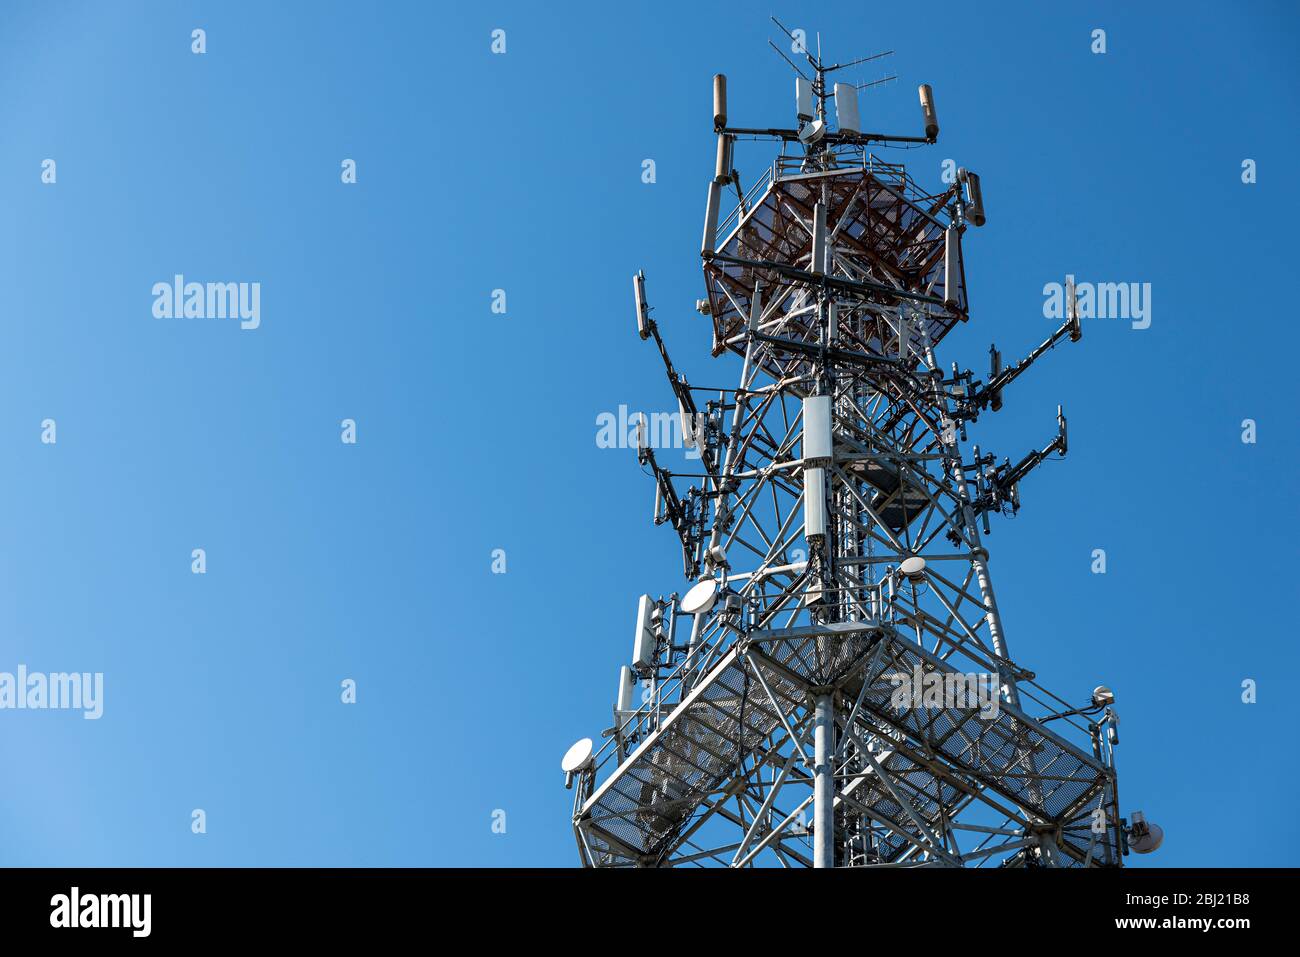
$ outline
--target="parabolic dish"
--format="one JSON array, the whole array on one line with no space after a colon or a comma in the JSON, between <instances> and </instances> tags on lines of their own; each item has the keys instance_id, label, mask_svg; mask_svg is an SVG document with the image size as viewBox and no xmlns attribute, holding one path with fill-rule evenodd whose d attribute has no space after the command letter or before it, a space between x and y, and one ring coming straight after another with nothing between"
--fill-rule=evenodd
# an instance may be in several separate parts
<instances>
[{"instance_id":1,"label":"parabolic dish","mask_svg":"<svg viewBox=\"0 0 1300 957\"><path fill-rule=\"evenodd\" d=\"M583 738L572 745L562 759L562 770L566 773L574 773L583 769L592 762L593 742L591 738Z\"/></svg>"},{"instance_id":2,"label":"parabolic dish","mask_svg":"<svg viewBox=\"0 0 1300 957\"><path fill-rule=\"evenodd\" d=\"M899 564L899 572L909 579L915 581L920 579L923 575L926 568L926 560L919 556L912 556L905 559Z\"/></svg>"},{"instance_id":3,"label":"parabolic dish","mask_svg":"<svg viewBox=\"0 0 1300 957\"><path fill-rule=\"evenodd\" d=\"M707 613L712 608L716 601L718 589L717 580L710 578L706 578L692 587L683 598L680 605L682 613L691 615Z\"/></svg>"},{"instance_id":4,"label":"parabolic dish","mask_svg":"<svg viewBox=\"0 0 1300 957\"><path fill-rule=\"evenodd\" d=\"M1151 853L1160 847L1163 841L1163 829L1157 825L1148 822L1148 833L1140 837L1130 839L1130 846L1133 851L1140 854Z\"/></svg>"}]
</instances>

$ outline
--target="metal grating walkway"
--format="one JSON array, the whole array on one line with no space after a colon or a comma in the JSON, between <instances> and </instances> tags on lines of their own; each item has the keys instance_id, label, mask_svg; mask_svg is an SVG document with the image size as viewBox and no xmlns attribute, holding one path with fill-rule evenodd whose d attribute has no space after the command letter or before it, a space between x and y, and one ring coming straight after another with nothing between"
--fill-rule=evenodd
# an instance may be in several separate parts
<instances>
[{"instance_id":1,"label":"metal grating walkway","mask_svg":"<svg viewBox=\"0 0 1300 957\"><path fill-rule=\"evenodd\" d=\"M836 624L751 632L745 653L759 667L773 696L788 716L806 710L809 688L834 686L848 703L862 698L854 725L857 735L889 742L874 755L913 814L935 830L979 790L988 789L1050 824L1066 824L1108 783L1107 771L1095 759L1003 701L994 720L981 719L976 708L892 708L895 672L957 674L958 670L887 626L865 623ZM747 678L739 647L732 647L686 697L586 801L576 823L585 841L609 864L654 863L671 851L696 811L726 797L725 787L736 775L742 708L745 752L757 751L782 722L760 682ZM920 831L886 784L868 769L841 788L849 809L885 826L888 832L874 850L881 861L893 861L914 845L907 837ZM1078 840L1066 841L1069 856L1079 856Z\"/></svg>"}]
</instances>

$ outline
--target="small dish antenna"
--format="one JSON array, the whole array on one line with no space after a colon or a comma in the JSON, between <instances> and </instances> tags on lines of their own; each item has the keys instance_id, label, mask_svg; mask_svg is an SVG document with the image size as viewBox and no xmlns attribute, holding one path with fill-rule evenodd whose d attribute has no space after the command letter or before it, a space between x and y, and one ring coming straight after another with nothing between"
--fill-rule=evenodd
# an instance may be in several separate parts
<instances>
[{"instance_id":1,"label":"small dish antenna","mask_svg":"<svg viewBox=\"0 0 1300 957\"><path fill-rule=\"evenodd\" d=\"M912 556L903 560L899 566L899 572L911 582L918 582L924 579L924 575L927 564L925 558L918 556Z\"/></svg>"},{"instance_id":2,"label":"small dish antenna","mask_svg":"<svg viewBox=\"0 0 1300 957\"><path fill-rule=\"evenodd\" d=\"M593 740L589 738L583 738L574 743L565 754L562 760L561 767L566 774L572 774L585 770L594 763L593 748Z\"/></svg>"},{"instance_id":3,"label":"small dish antenna","mask_svg":"<svg viewBox=\"0 0 1300 957\"><path fill-rule=\"evenodd\" d=\"M1129 847L1136 853L1145 854L1153 852L1161 846L1164 836L1163 829L1156 825L1147 821L1143 813L1135 810L1132 815L1132 825L1130 831Z\"/></svg>"},{"instance_id":4,"label":"small dish antenna","mask_svg":"<svg viewBox=\"0 0 1300 957\"><path fill-rule=\"evenodd\" d=\"M568 790L572 787L574 775L584 772L594 766L593 743L592 738L583 738L573 744L564 755L561 766L565 774L565 786Z\"/></svg>"},{"instance_id":5,"label":"small dish antenna","mask_svg":"<svg viewBox=\"0 0 1300 957\"><path fill-rule=\"evenodd\" d=\"M810 145L816 143L823 137L826 131L826 125L824 121L820 119L816 119L809 123L806 123L800 130L798 134L800 141L806 145Z\"/></svg>"},{"instance_id":6,"label":"small dish antenna","mask_svg":"<svg viewBox=\"0 0 1300 957\"><path fill-rule=\"evenodd\" d=\"M680 609L682 613L691 615L704 614L710 611L716 602L718 591L718 584L716 580L711 578L707 578L694 585L681 600Z\"/></svg>"}]
</instances>

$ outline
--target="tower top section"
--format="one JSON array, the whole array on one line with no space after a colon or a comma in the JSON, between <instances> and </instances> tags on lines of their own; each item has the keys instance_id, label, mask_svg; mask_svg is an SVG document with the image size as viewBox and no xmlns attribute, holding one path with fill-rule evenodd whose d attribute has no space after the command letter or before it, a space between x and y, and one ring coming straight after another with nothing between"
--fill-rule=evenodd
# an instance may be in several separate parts
<instances>
[{"instance_id":1,"label":"tower top section","mask_svg":"<svg viewBox=\"0 0 1300 957\"><path fill-rule=\"evenodd\" d=\"M985 219L979 176L962 168L945 188L935 192L917 183L901 164L885 162L869 152L870 145L933 144L940 131L933 90L927 83L919 86L919 136L875 131L859 105L858 91L897 79L891 75L862 85L841 81L849 68L888 57L892 50L833 64L806 48L803 38L772 19L790 41L794 60L775 44L770 44L795 74L794 123L784 127L741 126L728 110L728 80L722 73L713 77L713 121L718 157L709 191L701 250L708 297L699 304L713 323L713 354L745 354L753 335L782 342L762 341L752 358L778 380L800 375L815 356L889 366L908 372L918 367L926 347L936 345L955 325L970 318L960 239L967 225L983 226ZM744 186L733 156L737 140L775 140L782 150L768 168ZM734 190L734 207L724 213L724 197ZM828 309L813 308L813 296L821 295Z\"/></svg>"},{"instance_id":2,"label":"tower top section","mask_svg":"<svg viewBox=\"0 0 1300 957\"><path fill-rule=\"evenodd\" d=\"M840 78L842 71L891 56L894 51L886 51L840 63L826 63L822 58L818 39L816 55L808 50L804 38L789 30L773 17L773 22L791 41L792 51L807 62L800 64L769 40L769 44L795 73L795 125L788 127L747 127L729 125L726 77L720 73L714 77L714 132L735 137L769 138L801 144L810 158L833 152L837 146L862 147L870 143L895 144L932 144L937 141L939 127L933 92L927 83L917 88L922 114L921 135L890 134L866 129L859 107L859 92L898 79L892 75L859 85ZM830 113L834 112L833 129Z\"/></svg>"}]
</instances>

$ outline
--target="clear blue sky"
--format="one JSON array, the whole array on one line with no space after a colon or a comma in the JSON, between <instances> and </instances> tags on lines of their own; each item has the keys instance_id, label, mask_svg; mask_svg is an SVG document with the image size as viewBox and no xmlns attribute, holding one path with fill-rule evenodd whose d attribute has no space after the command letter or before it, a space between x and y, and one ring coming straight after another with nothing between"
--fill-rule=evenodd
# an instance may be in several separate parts
<instances>
[{"instance_id":1,"label":"clear blue sky","mask_svg":"<svg viewBox=\"0 0 1300 957\"><path fill-rule=\"evenodd\" d=\"M773 12L840 59L891 48L898 81L863 98L871 126L917 128L916 84L933 84L943 129L939 146L891 155L935 187L946 158L982 174L989 223L966 242L973 322L946 340L940 358L983 372L990 340L1013 360L1049 333L1041 287L1064 278L1152 283L1152 327L1100 320L1030 373L974 431L983 447L1013 458L1051 438L1058 401L1069 414L1071 455L1025 482L1021 515L994 528L991 564L1013 654L1059 694L1081 701L1101 681L1118 693L1122 803L1166 827L1166 848L1143 863L1174 865L1300 864L1293 704L1300 693L1294 617L1296 516L1294 252L1298 18L1291 3L822 4L817 7L720 4L293 4L286 3L6 3L0 14L0 444L0 670L104 672L104 714L0 711L0 865L576 864L559 759L572 740L607 728L618 666L627 658L636 594L682 587L674 535L649 523L653 492L630 452L596 448L598 413L672 407L656 355L635 337L628 277L641 267L675 361L696 384L732 384L738 363L708 358L698 251L706 183L713 170L709 76L729 74L732 117L759 126L790 119L790 72L765 45ZM153 318L151 286L179 272L194 280L261 282L261 325ZM750 181L771 155L751 145L736 160ZM207 575L191 575L191 549L207 550ZM357 420L357 445L340 442L341 419ZM1092 549L1107 550L1108 574L1090 573ZM1090 53L1092 29L1107 30L1107 54ZM357 704L340 703L342 679L358 682ZM506 29L506 55L489 52L492 29ZM57 420L57 445L40 443L44 418ZM1245 678L1258 681L1258 704L1240 703ZM1258 421L1258 443L1242 444L1242 419ZM1244 158L1258 162L1258 184L1241 184ZM192 809L207 811L207 834L191 834ZM358 183L340 183L343 159L357 161ZM191 53L192 29L207 30L207 53ZM495 288L507 290L507 315L490 311ZM491 574L495 548L506 549L507 574ZM57 161L57 183L40 182L45 158ZM656 160L657 183L641 183L644 158ZM506 811L506 834L492 833L493 810Z\"/></svg>"}]
</instances>

